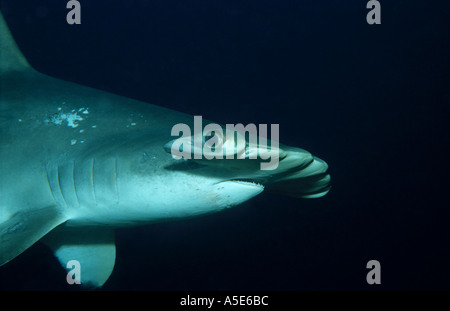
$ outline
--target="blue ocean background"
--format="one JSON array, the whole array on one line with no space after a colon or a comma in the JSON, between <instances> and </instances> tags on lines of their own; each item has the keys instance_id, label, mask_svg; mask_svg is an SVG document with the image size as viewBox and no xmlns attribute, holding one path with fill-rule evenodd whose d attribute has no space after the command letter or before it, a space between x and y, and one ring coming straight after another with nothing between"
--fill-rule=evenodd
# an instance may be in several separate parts
<instances>
[{"instance_id":1,"label":"blue ocean background","mask_svg":"<svg viewBox=\"0 0 450 311\"><path fill-rule=\"evenodd\" d=\"M163 0L91 1L81 0L81 25L67 25L65 1L0 0L0 7L20 48L34 68L49 75L187 113L220 123L280 124L280 142L308 150L328 162L332 179L332 189L325 197L313 200L297 199L265 193L238 207L219 213L192 219L116 230L117 255L114 272L102 289L111 290L450 290L449 138L450 96L450 3L446 1L381 1L381 25L367 25L367 1L259 0ZM78 290L65 282L65 272L46 245L39 243L0 269L0 289L55 290ZM381 285L367 285L367 262L373 258L381 263Z\"/></svg>"}]
</instances>

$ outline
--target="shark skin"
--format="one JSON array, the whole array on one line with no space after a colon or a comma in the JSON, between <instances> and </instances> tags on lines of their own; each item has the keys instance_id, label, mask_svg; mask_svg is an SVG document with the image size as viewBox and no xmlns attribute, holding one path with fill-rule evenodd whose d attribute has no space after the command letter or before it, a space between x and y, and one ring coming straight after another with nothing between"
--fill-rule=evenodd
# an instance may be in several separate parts
<instances>
[{"instance_id":1,"label":"shark skin","mask_svg":"<svg viewBox=\"0 0 450 311\"><path fill-rule=\"evenodd\" d=\"M241 204L266 190L300 198L314 198L324 196L330 190L328 168L324 161L299 148L279 145L279 162L276 169L263 171L250 159L198 160L178 159L172 156L167 147L174 138L170 132L175 124L184 123L193 128L193 116L47 76L34 70L21 53L0 12L0 266L6 264L39 240L49 245L65 269L69 261L76 260L81 264L81 284L99 287L106 282L113 270L115 259L114 228L147 224L212 213Z\"/></svg>"}]
</instances>

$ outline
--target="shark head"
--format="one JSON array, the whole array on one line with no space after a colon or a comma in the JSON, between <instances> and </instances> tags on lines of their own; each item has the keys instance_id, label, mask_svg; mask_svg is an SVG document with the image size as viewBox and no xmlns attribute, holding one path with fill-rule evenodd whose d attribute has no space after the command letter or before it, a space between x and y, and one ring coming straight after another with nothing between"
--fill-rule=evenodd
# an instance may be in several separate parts
<instances>
[{"instance_id":1,"label":"shark head","mask_svg":"<svg viewBox=\"0 0 450 311\"><path fill-rule=\"evenodd\" d=\"M281 145L276 141L264 139L251 134L247 136L242 133L236 132L229 136L213 134L217 136L212 147L205 138L198 134L169 141L164 146L164 150L171 155L174 160L187 165L192 165L196 164L204 168L190 173L208 175L220 180L215 183L231 183L236 182L242 185L265 188L273 192L278 192L296 197L311 198L321 197L330 190L330 177L327 172L328 166L325 161L313 156L309 152L302 149ZM266 146L268 141L270 147ZM209 138L209 142L214 139Z\"/></svg>"},{"instance_id":2,"label":"shark head","mask_svg":"<svg viewBox=\"0 0 450 311\"><path fill-rule=\"evenodd\" d=\"M191 136L182 138L185 152L182 157L173 154L174 146L178 143L176 139L163 142L168 133L159 137L152 131L142 132L138 128L134 139L108 139L108 145L97 146L94 152L83 152L87 161L94 161L92 172L94 188L97 195L95 208L88 204L88 210L78 209L71 219L71 223L80 221L97 223L127 225L137 223L157 222L172 219L195 216L218 211L241 204L266 190L295 197L312 198L323 196L329 191L330 176L327 172L328 167L325 162L302 149L271 143L271 159L267 160L263 153L268 151L257 143L252 143L250 137L242 137L244 149L226 139L219 139L220 146L214 150L233 150L232 154L224 152L222 157L210 157L211 148L204 148L206 141L202 140L202 149L194 148L194 142L197 137ZM269 169L262 169L261 163L275 162L274 157L277 163ZM253 158L249 156L253 154L263 155ZM88 188L77 184L75 188Z\"/></svg>"}]
</instances>

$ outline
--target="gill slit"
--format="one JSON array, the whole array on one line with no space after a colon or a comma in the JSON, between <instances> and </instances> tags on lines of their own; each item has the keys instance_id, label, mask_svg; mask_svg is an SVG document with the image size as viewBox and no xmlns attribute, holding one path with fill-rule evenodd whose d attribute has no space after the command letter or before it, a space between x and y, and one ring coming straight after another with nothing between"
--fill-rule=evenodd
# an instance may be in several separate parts
<instances>
[{"instance_id":1,"label":"gill slit","mask_svg":"<svg viewBox=\"0 0 450 311\"><path fill-rule=\"evenodd\" d=\"M57 172L57 176L58 188L60 192L63 199L64 205L65 203L66 208L68 208L68 205L65 198L61 188L60 177L60 172L59 165L57 165L56 168Z\"/></svg>"},{"instance_id":2,"label":"gill slit","mask_svg":"<svg viewBox=\"0 0 450 311\"><path fill-rule=\"evenodd\" d=\"M94 176L94 172L95 158L92 159L91 172L91 182L93 194L95 204L98 205L96 195L95 187Z\"/></svg>"},{"instance_id":3,"label":"gill slit","mask_svg":"<svg viewBox=\"0 0 450 311\"><path fill-rule=\"evenodd\" d=\"M117 172L117 159L115 156L114 161L114 175L115 187L117 202L118 205L119 203L119 193L118 189Z\"/></svg>"},{"instance_id":4,"label":"gill slit","mask_svg":"<svg viewBox=\"0 0 450 311\"><path fill-rule=\"evenodd\" d=\"M45 167L46 172L47 184L49 188L51 194L54 202L55 202L56 205L57 203L57 202L54 195L53 190L50 184L49 172L48 163Z\"/></svg>"},{"instance_id":5,"label":"gill slit","mask_svg":"<svg viewBox=\"0 0 450 311\"><path fill-rule=\"evenodd\" d=\"M73 160L72 163L73 164L72 171L72 179L74 190L75 195L77 202L79 208L80 206L80 204L77 192L75 181L75 160Z\"/></svg>"}]
</instances>

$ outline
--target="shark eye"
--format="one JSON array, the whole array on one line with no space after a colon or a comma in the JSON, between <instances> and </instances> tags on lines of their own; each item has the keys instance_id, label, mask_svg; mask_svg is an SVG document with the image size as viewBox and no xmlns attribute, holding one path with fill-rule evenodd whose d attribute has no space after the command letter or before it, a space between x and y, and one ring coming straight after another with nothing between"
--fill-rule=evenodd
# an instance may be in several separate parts
<instances>
[{"instance_id":1,"label":"shark eye","mask_svg":"<svg viewBox=\"0 0 450 311\"><path fill-rule=\"evenodd\" d=\"M210 134L205 136L205 144L211 144L210 142L213 137L215 137L215 133L213 132L211 133Z\"/></svg>"},{"instance_id":2,"label":"shark eye","mask_svg":"<svg viewBox=\"0 0 450 311\"><path fill-rule=\"evenodd\" d=\"M220 132L214 131L210 131L204 137L205 147L209 148L210 150L214 152L216 149L217 148L222 147L223 143L223 138Z\"/></svg>"}]
</instances>

